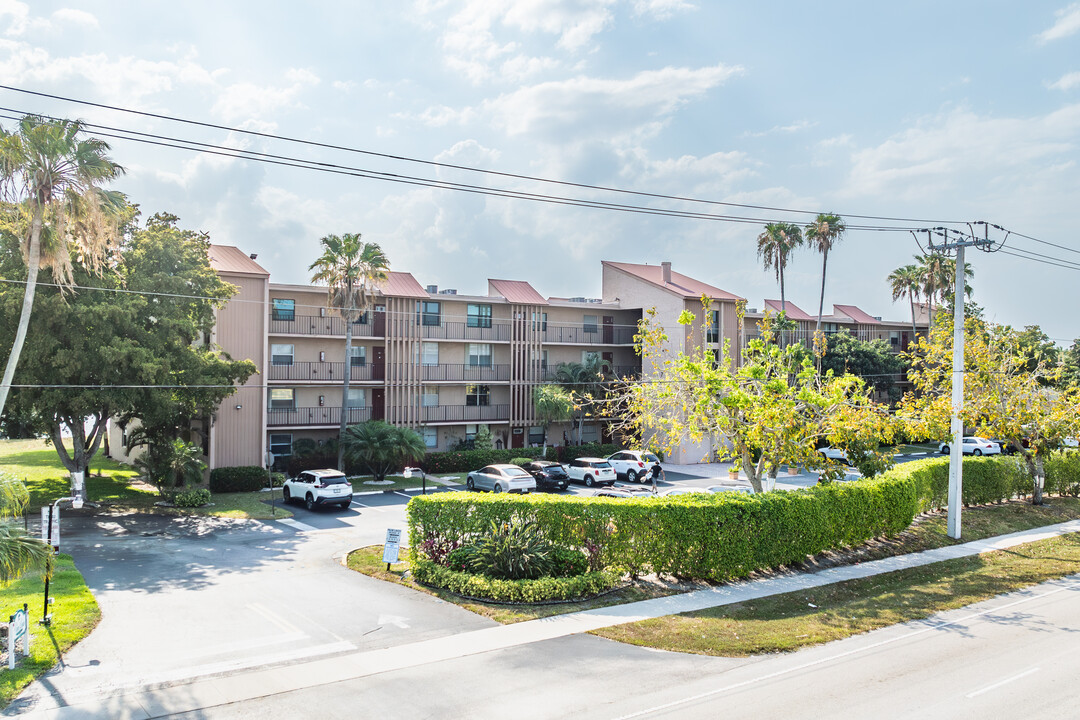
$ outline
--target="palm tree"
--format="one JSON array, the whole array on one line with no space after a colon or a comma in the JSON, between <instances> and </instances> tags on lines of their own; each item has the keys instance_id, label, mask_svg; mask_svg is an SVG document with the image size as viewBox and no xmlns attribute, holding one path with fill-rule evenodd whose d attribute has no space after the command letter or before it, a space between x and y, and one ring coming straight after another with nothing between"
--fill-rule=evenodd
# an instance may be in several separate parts
<instances>
[{"instance_id":1,"label":"palm tree","mask_svg":"<svg viewBox=\"0 0 1080 720\"><path fill-rule=\"evenodd\" d=\"M39 270L43 267L52 268L53 279L62 286L72 284L69 239L75 243L75 249L91 269L99 268L118 239L117 221L124 198L118 193L104 190L99 186L120 176L125 171L108 157L109 145L95 138L80 139L81 121L51 120L28 114L20 120L16 131L10 132L0 126L0 192L4 200L19 206L19 217L30 224L22 241L28 270L20 320L0 386L0 416L3 412L25 339L33 306Z\"/></svg>"},{"instance_id":2,"label":"palm tree","mask_svg":"<svg viewBox=\"0 0 1080 720\"><path fill-rule=\"evenodd\" d=\"M774 269L779 283L781 299L781 311L786 314L786 303L784 279L784 270L789 255L792 250L802 244L803 240L801 230L797 225L790 223L770 223L765 226L765 231L758 236L757 243L757 255L763 261L765 269Z\"/></svg>"},{"instance_id":3,"label":"palm tree","mask_svg":"<svg viewBox=\"0 0 1080 720\"><path fill-rule=\"evenodd\" d=\"M343 438L341 446L347 454L350 460L364 465L374 477L375 481L382 481L386 475L400 469L409 463L421 460L427 452L423 438L413 429L392 425L383 421L374 420L350 426Z\"/></svg>"},{"instance_id":4,"label":"palm tree","mask_svg":"<svg viewBox=\"0 0 1080 720\"><path fill-rule=\"evenodd\" d=\"M29 494L23 482L13 475L0 473L0 587L6 585L29 570L35 568L44 568L47 572L51 572L52 549L42 541L27 534L16 520L23 511L29 500Z\"/></svg>"},{"instance_id":5,"label":"palm tree","mask_svg":"<svg viewBox=\"0 0 1080 720\"><path fill-rule=\"evenodd\" d=\"M590 407L603 391L602 381L604 373L610 371L607 362L603 360L599 354L592 354L587 356L583 362L565 362L558 365L555 374L555 383L568 390L573 400L573 413L572 418L577 429L577 443L581 445L584 421Z\"/></svg>"},{"instance_id":6,"label":"palm tree","mask_svg":"<svg viewBox=\"0 0 1080 720\"><path fill-rule=\"evenodd\" d=\"M920 297L922 286L920 268L914 264L910 264L896 269L888 276L892 293L892 298L894 302L906 295L910 303L913 333L911 342L915 342L917 332L915 314L915 300Z\"/></svg>"},{"instance_id":7,"label":"palm tree","mask_svg":"<svg viewBox=\"0 0 1080 720\"><path fill-rule=\"evenodd\" d=\"M955 260L936 253L927 255L915 256L921 279L922 291L928 302L928 334L932 327L933 321L933 307L935 299L943 301L952 293L952 289L955 283L955 275L956 267ZM970 265L965 265L965 296L971 296L972 288L967 284L966 280L973 277L974 272Z\"/></svg>"},{"instance_id":8,"label":"palm tree","mask_svg":"<svg viewBox=\"0 0 1080 720\"><path fill-rule=\"evenodd\" d=\"M815 333L821 330L828 253L832 249L833 245L841 239L846 227L841 217L835 214L822 213L818 215L812 223L808 224L805 230L805 239L813 250L821 253L823 257L821 294L819 300L819 309Z\"/></svg>"},{"instance_id":9,"label":"palm tree","mask_svg":"<svg viewBox=\"0 0 1080 720\"><path fill-rule=\"evenodd\" d=\"M554 422L564 422L571 419L573 415L574 404L571 394L564 388L554 384L542 384L534 387L533 392L533 404L536 421L540 423L544 431L543 452L542 457L546 457L547 446L548 442L547 433L550 424Z\"/></svg>"},{"instance_id":10,"label":"palm tree","mask_svg":"<svg viewBox=\"0 0 1080 720\"><path fill-rule=\"evenodd\" d=\"M320 240L323 252L321 256L309 266L309 271L313 271L312 282L326 284L328 289L327 304L338 312L345 321L346 335L345 347L346 351L340 426L337 465L339 471L344 471L344 442L348 417L348 398L351 376L352 325L371 306L377 284L386 280L389 261L378 244L361 242L361 233L346 233L341 236L327 235Z\"/></svg>"}]
</instances>

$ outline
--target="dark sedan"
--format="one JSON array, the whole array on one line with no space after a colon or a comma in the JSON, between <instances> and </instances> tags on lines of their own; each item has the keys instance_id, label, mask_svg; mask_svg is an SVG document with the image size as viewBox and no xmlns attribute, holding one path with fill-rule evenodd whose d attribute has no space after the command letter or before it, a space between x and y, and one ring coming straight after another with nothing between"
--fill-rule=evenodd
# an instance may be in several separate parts
<instances>
[{"instance_id":1,"label":"dark sedan","mask_svg":"<svg viewBox=\"0 0 1080 720\"><path fill-rule=\"evenodd\" d=\"M547 461L533 461L526 464L522 467L535 478L538 490L545 491L557 491L566 490L568 485L568 476L564 468L558 463Z\"/></svg>"}]
</instances>

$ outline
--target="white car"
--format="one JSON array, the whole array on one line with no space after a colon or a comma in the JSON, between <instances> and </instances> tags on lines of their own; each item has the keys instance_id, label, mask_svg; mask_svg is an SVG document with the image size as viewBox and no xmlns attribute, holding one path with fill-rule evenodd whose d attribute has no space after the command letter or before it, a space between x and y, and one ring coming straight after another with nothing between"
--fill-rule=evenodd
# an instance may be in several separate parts
<instances>
[{"instance_id":1,"label":"white car","mask_svg":"<svg viewBox=\"0 0 1080 720\"><path fill-rule=\"evenodd\" d=\"M707 491L711 493L718 493L729 492L753 494L753 488L746 486L718 485L714 485L706 488Z\"/></svg>"},{"instance_id":2,"label":"white car","mask_svg":"<svg viewBox=\"0 0 1080 720\"><path fill-rule=\"evenodd\" d=\"M566 470L570 480L583 483L590 488L596 485L613 485L617 478L615 470L606 459L591 457L582 457L570 461L564 466Z\"/></svg>"},{"instance_id":3,"label":"white car","mask_svg":"<svg viewBox=\"0 0 1080 720\"><path fill-rule=\"evenodd\" d=\"M337 505L342 508L348 508L352 502L353 490L351 483L342 472L332 469L304 470L296 478L288 479L283 483L282 494L285 503L296 500L304 503L308 510L313 510L316 506Z\"/></svg>"},{"instance_id":4,"label":"white car","mask_svg":"<svg viewBox=\"0 0 1080 720\"><path fill-rule=\"evenodd\" d=\"M967 436L963 438L962 451L964 455L970 454L976 456L995 454L1001 454L1001 449L998 443L982 437ZM946 442L939 445L939 452L944 455L950 453L950 444Z\"/></svg>"},{"instance_id":5,"label":"white car","mask_svg":"<svg viewBox=\"0 0 1080 720\"><path fill-rule=\"evenodd\" d=\"M496 493L507 492L527 493L536 489L536 480L531 474L519 466L511 464L495 464L483 468L479 470L468 473L466 480L466 489L471 490L489 490Z\"/></svg>"},{"instance_id":6,"label":"white car","mask_svg":"<svg viewBox=\"0 0 1080 720\"><path fill-rule=\"evenodd\" d=\"M674 488L670 488L659 493L662 496L672 496L696 494L702 494L706 495L710 494L710 491L706 489L690 487L678 487Z\"/></svg>"},{"instance_id":7,"label":"white car","mask_svg":"<svg viewBox=\"0 0 1080 720\"><path fill-rule=\"evenodd\" d=\"M848 458L845 450L840 448L828 447L819 448L817 452L829 459L841 461L848 464Z\"/></svg>"},{"instance_id":8,"label":"white car","mask_svg":"<svg viewBox=\"0 0 1080 720\"><path fill-rule=\"evenodd\" d=\"M655 454L645 451L621 451L608 456L607 460L611 465L618 476L625 476L629 482L646 481L652 471L653 467L658 467L661 461Z\"/></svg>"}]
</instances>

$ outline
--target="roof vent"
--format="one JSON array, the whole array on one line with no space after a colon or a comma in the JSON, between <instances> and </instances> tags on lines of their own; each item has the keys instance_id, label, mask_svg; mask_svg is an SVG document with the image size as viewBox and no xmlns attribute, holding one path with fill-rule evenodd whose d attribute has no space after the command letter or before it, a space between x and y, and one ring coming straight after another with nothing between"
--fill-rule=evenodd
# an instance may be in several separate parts
<instances>
[{"instance_id":1,"label":"roof vent","mask_svg":"<svg viewBox=\"0 0 1080 720\"><path fill-rule=\"evenodd\" d=\"M746 311L748 313L757 313L759 309L755 308L747 308Z\"/></svg>"},{"instance_id":2,"label":"roof vent","mask_svg":"<svg viewBox=\"0 0 1080 720\"><path fill-rule=\"evenodd\" d=\"M251 253L250 255L249 253L249 258L254 261L255 260L257 259L258 254L256 253Z\"/></svg>"},{"instance_id":3,"label":"roof vent","mask_svg":"<svg viewBox=\"0 0 1080 720\"><path fill-rule=\"evenodd\" d=\"M444 289L438 292L438 294L445 295L456 295L458 290L454 289Z\"/></svg>"},{"instance_id":4,"label":"roof vent","mask_svg":"<svg viewBox=\"0 0 1080 720\"><path fill-rule=\"evenodd\" d=\"M878 321L882 321L882 316L874 316L874 319Z\"/></svg>"},{"instance_id":5,"label":"roof vent","mask_svg":"<svg viewBox=\"0 0 1080 720\"><path fill-rule=\"evenodd\" d=\"M671 284L672 275L671 274L671 261L665 261L661 263L663 284Z\"/></svg>"},{"instance_id":6,"label":"roof vent","mask_svg":"<svg viewBox=\"0 0 1080 720\"><path fill-rule=\"evenodd\" d=\"M438 292L438 286L436 285L427 285L426 287L426 291L431 294L437 294Z\"/></svg>"}]
</instances>

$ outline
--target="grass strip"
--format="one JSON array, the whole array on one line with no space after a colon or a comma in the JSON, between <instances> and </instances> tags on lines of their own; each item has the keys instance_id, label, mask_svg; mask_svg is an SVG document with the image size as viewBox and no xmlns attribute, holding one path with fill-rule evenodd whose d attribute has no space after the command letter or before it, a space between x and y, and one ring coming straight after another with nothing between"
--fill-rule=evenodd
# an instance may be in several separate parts
<instances>
[{"instance_id":1,"label":"grass strip","mask_svg":"<svg viewBox=\"0 0 1080 720\"><path fill-rule=\"evenodd\" d=\"M1080 534L1070 534L1002 550L776 596L680 615L663 617L595 631L595 635L635 645L678 652L733 657L794 650L839 639L954 609L1080 571Z\"/></svg>"},{"instance_id":2,"label":"grass strip","mask_svg":"<svg viewBox=\"0 0 1080 720\"><path fill-rule=\"evenodd\" d=\"M66 651L85 637L95 628L101 617L100 611L81 574L75 567L70 556L62 554L56 557L55 569L50 585L50 595L56 600L51 607L52 621L49 627L40 625L45 580L38 574L28 575L0 589L0 610L5 620L25 603L28 605L32 636L30 657L21 658L15 670L8 670L6 664L0 675L0 706L6 707L22 690L36 678L54 667Z\"/></svg>"}]
</instances>

